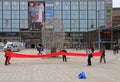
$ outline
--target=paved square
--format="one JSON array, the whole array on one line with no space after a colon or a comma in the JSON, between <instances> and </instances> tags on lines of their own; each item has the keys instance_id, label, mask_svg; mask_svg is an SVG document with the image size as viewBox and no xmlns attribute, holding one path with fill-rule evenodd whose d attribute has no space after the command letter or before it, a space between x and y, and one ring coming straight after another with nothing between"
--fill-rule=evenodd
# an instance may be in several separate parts
<instances>
[{"instance_id":1,"label":"paved square","mask_svg":"<svg viewBox=\"0 0 120 82\"><path fill-rule=\"evenodd\" d=\"M28 58L12 58L11 63L10 65L5 66L4 63L5 60L4 53L2 50L0 53L0 82L120 82L120 54L118 54L114 55L112 51L113 50L106 50L106 64L102 63L101 64L99 63L100 57L93 57L92 60L92 66L86 66L87 64L87 57L77 57L67 56L67 58L68 62L64 62L63 63L61 55L60 57L42 58L32 58L34 59ZM25 53L36 54L38 53L36 49L24 49L26 50L22 50L18 53ZM86 73L87 79L78 79L77 77L80 72L81 72L83 71ZM80 50L76 51L71 49L69 49L66 51L73 52L77 52L77 53L81 52L85 53L85 50Z\"/></svg>"}]
</instances>

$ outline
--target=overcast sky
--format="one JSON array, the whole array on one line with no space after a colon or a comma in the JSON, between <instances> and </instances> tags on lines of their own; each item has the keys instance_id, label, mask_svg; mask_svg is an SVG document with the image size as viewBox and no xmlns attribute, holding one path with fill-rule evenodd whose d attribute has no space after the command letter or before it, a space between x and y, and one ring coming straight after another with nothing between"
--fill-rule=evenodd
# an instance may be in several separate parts
<instances>
[{"instance_id":1,"label":"overcast sky","mask_svg":"<svg viewBox=\"0 0 120 82\"><path fill-rule=\"evenodd\" d=\"M113 7L120 7L120 0L113 0Z\"/></svg>"}]
</instances>

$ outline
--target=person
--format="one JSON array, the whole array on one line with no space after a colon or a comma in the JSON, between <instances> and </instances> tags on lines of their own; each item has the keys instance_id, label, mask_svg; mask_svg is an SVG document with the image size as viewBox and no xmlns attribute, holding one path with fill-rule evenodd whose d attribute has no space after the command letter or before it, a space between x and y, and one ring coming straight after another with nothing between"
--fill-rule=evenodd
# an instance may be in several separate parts
<instances>
[{"instance_id":1,"label":"person","mask_svg":"<svg viewBox=\"0 0 120 82\"><path fill-rule=\"evenodd\" d=\"M63 62L67 62L67 60L66 55L62 55ZM61 50L61 52L63 52L67 53L68 52L64 49L65 50Z\"/></svg>"},{"instance_id":2,"label":"person","mask_svg":"<svg viewBox=\"0 0 120 82\"><path fill-rule=\"evenodd\" d=\"M94 54L95 49L94 51L94 47L91 47L92 54L93 52Z\"/></svg>"},{"instance_id":3,"label":"person","mask_svg":"<svg viewBox=\"0 0 120 82\"><path fill-rule=\"evenodd\" d=\"M77 46L76 44L75 49L78 50L78 45Z\"/></svg>"},{"instance_id":4,"label":"person","mask_svg":"<svg viewBox=\"0 0 120 82\"><path fill-rule=\"evenodd\" d=\"M113 45L113 53L116 54L117 52L116 45Z\"/></svg>"},{"instance_id":5,"label":"person","mask_svg":"<svg viewBox=\"0 0 120 82\"><path fill-rule=\"evenodd\" d=\"M88 63L87 66L91 66L92 65L91 62L91 58L93 57L91 49L88 47L87 46L86 52L88 55L88 60L87 58Z\"/></svg>"},{"instance_id":6,"label":"person","mask_svg":"<svg viewBox=\"0 0 120 82\"><path fill-rule=\"evenodd\" d=\"M5 61L5 65L12 64L10 63L11 57L9 56L7 56L6 52L11 52L11 50L8 46L7 49L5 51L5 59L6 57Z\"/></svg>"},{"instance_id":7,"label":"person","mask_svg":"<svg viewBox=\"0 0 120 82\"><path fill-rule=\"evenodd\" d=\"M37 46L37 50L39 53L37 54L40 54L40 49L39 51L40 47L41 46Z\"/></svg>"},{"instance_id":8,"label":"person","mask_svg":"<svg viewBox=\"0 0 120 82\"><path fill-rule=\"evenodd\" d=\"M116 48L116 53L119 53L119 45L117 43Z\"/></svg>"},{"instance_id":9,"label":"person","mask_svg":"<svg viewBox=\"0 0 120 82\"><path fill-rule=\"evenodd\" d=\"M104 61L104 63L106 63L105 56L105 51L106 50L102 49L99 51L103 53L102 54L100 57L100 63L102 63L102 58Z\"/></svg>"},{"instance_id":10,"label":"person","mask_svg":"<svg viewBox=\"0 0 120 82\"><path fill-rule=\"evenodd\" d=\"M39 49L39 54L45 54L45 50L42 44L38 45L40 46Z\"/></svg>"}]
</instances>

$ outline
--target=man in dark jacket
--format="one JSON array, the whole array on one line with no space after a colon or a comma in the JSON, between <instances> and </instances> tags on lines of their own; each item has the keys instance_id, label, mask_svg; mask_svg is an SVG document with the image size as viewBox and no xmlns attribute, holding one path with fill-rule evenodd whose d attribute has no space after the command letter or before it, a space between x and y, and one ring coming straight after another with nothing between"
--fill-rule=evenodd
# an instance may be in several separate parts
<instances>
[{"instance_id":1,"label":"man in dark jacket","mask_svg":"<svg viewBox=\"0 0 120 82\"><path fill-rule=\"evenodd\" d=\"M62 55L63 57L63 63L64 61L67 62L67 60L66 55ZM61 52L63 52L67 53L68 52L64 49L65 50L61 50Z\"/></svg>"}]
</instances>

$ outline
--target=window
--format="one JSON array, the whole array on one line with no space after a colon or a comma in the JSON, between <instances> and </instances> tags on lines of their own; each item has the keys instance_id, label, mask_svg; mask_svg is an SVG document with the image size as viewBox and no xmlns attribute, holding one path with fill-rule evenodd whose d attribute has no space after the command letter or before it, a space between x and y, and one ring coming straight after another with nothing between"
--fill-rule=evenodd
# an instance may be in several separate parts
<instances>
[{"instance_id":1,"label":"window","mask_svg":"<svg viewBox=\"0 0 120 82\"><path fill-rule=\"evenodd\" d=\"M61 10L61 2L54 2L54 9L57 10Z\"/></svg>"},{"instance_id":2,"label":"window","mask_svg":"<svg viewBox=\"0 0 120 82\"><path fill-rule=\"evenodd\" d=\"M80 4L80 10L87 10L87 1L81 1Z\"/></svg>"},{"instance_id":3,"label":"window","mask_svg":"<svg viewBox=\"0 0 120 82\"><path fill-rule=\"evenodd\" d=\"M78 10L79 9L78 4L78 2L71 2L71 10Z\"/></svg>"},{"instance_id":4,"label":"window","mask_svg":"<svg viewBox=\"0 0 120 82\"><path fill-rule=\"evenodd\" d=\"M6 1L4 1L3 4L3 10L11 10L11 6L10 2Z\"/></svg>"},{"instance_id":5,"label":"window","mask_svg":"<svg viewBox=\"0 0 120 82\"><path fill-rule=\"evenodd\" d=\"M63 11L63 19L70 19L70 11Z\"/></svg>"},{"instance_id":6,"label":"window","mask_svg":"<svg viewBox=\"0 0 120 82\"><path fill-rule=\"evenodd\" d=\"M80 11L80 19L87 19L87 11Z\"/></svg>"},{"instance_id":7,"label":"window","mask_svg":"<svg viewBox=\"0 0 120 82\"><path fill-rule=\"evenodd\" d=\"M19 19L19 11L12 11L12 19Z\"/></svg>"},{"instance_id":8,"label":"window","mask_svg":"<svg viewBox=\"0 0 120 82\"><path fill-rule=\"evenodd\" d=\"M63 10L70 10L70 2L63 2Z\"/></svg>"},{"instance_id":9,"label":"window","mask_svg":"<svg viewBox=\"0 0 120 82\"><path fill-rule=\"evenodd\" d=\"M20 10L28 10L28 2L20 2Z\"/></svg>"},{"instance_id":10,"label":"window","mask_svg":"<svg viewBox=\"0 0 120 82\"><path fill-rule=\"evenodd\" d=\"M71 11L71 19L79 19L78 11Z\"/></svg>"},{"instance_id":11,"label":"window","mask_svg":"<svg viewBox=\"0 0 120 82\"><path fill-rule=\"evenodd\" d=\"M19 10L19 2L12 2L12 10Z\"/></svg>"},{"instance_id":12,"label":"window","mask_svg":"<svg viewBox=\"0 0 120 82\"><path fill-rule=\"evenodd\" d=\"M96 11L91 11L93 10L89 11L88 12L88 19L96 19Z\"/></svg>"},{"instance_id":13,"label":"window","mask_svg":"<svg viewBox=\"0 0 120 82\"><path fill-rule=\"evenodd\" d=\"M96 10L96 2L94 1L89 1L88 4L88 9L91 10Z\"/></svg>"}]
</instances>

